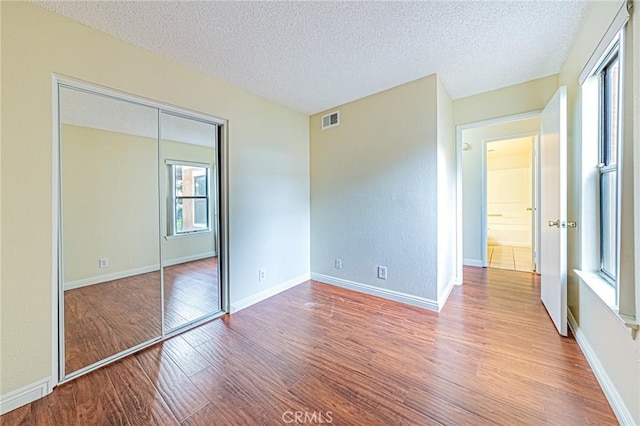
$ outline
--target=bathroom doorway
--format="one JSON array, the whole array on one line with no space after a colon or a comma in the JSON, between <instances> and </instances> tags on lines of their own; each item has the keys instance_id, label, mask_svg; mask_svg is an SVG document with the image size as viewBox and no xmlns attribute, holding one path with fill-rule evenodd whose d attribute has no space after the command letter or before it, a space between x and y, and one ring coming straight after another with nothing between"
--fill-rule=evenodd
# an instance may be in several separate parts
<instances>
[{"instance_id":1,"label":"bathroom doorway","mask_svg":"<svg viewBox=\"0 0 640 426\"><path fill-rule=\"evenodd\" d=\"M537 241L535 229L536 217L536 184L537 180L536 153L537 135L525 135L506 139L486 140L484 144L485 194L485 224L484 228L487 267L531 272L536 270L536 253Z\"/></svg>"}]
</instances>

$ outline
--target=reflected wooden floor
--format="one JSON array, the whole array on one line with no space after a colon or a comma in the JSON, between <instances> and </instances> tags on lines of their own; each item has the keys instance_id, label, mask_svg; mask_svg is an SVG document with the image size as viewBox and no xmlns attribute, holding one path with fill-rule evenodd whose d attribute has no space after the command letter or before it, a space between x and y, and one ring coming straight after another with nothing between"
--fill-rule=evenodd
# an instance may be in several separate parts
<instances>
[{"instance_id":1,"label":"reflected wooden floor","mask_svg":"<svg viewBox=\"0 0 640 426\"><path fill-rule=\"evenodd\" d=\"M168 330L178 327L212 313L220 310L220 291L218 273L218 257L210 258L188 262L164 268L165 304L165 325Z\"/></svg>"},{"instance_id":2,"label":"reflected wooden floor","mask_svg":"<svg viewBox=\"0 0 640 426\"><path fill-rule=\"evenodd\" d=\"M444 310L440 314L310 281L235 314L211 322L57 388L53 394L3 416L1 424L114 424L255 425L284 424L296 410L308 413L340 425L533 424L559 425L616 424L615 418L574 338L559 337L539 300L539 281L535 274L511 271L466 267L465 285L454 289Z\"/></svg>"},{"instance_id":3,"label":"reflected wooden floor","mask_svg":"<svg viewBox=\"0 0 640 426\"><path fill-rule=\"evenodd\" d=\"M152 272L98 284L65 291L65 367L67 372L72 372L127 349L161 336L161 321L160 272ZM213 257L196 261L165 267L165 316L166 326L171 329L219 310L219 292L217 268L217 258Z\"/></svg>"}]
</instances>

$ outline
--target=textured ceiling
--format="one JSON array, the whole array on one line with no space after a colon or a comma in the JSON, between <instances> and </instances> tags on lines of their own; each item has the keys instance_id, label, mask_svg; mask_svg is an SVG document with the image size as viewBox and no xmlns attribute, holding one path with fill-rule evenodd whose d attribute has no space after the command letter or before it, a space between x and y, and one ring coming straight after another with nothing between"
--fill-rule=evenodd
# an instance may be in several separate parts
<instances>
[{"instance_id":1,"label":"textured ceiling","mask_svg":"<svg viewBox=\"0 0 640 426\"><path fill-rule=\"evenodd\" d=\"M588 1L559 0L555 1L484 1L360 2L307 1L301 2L193 2L169 1L125 2L107 1L35 2L41 6L139 46L195 68L304 113L314 113L437 72L454 99L550 75L559 71L588 6Z\"/></svg>"}]
</instances>

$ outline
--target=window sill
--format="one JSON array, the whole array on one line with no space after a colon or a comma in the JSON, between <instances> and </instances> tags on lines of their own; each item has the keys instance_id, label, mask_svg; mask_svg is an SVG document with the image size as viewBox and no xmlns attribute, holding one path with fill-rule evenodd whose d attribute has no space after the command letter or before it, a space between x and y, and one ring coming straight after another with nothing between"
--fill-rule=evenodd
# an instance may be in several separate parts
<instances>
[{"instance_id":1,"label":"window sill","mask_svg":"<svg viewBox=\"0 0 640 426\"><path fill-rule=\"evenodd\" d=\"M164 237L165 240L182 239L182 238L200 236L205 235L212 234L213 230L205 230L201 231L197 231L173 235L169 235Z\"/></svg>"},{"instance_id":2,"label":"window sill","mask_svg":"<svg viewBox=\"0 0 640 426\"><path fill-rule=\"evenodd\" d=\"M574 270L580 279L598 298L606 306L619 318L618 309L616 302L616 289L597 272L590 272L578 270Z\"/></svg>"}]
</instances>

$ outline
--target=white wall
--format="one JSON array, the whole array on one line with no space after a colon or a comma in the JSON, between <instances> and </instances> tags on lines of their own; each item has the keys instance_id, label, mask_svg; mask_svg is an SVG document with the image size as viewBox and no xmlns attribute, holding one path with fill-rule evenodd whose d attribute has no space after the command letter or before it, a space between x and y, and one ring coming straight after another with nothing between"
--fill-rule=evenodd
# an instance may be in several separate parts
<instances>
[{"instance_id":1,"label":"white wall","mask_svg":"<svg viewBox=\"0 0 640 426\"><path fill-rule=\"evenodd\" d=\"M570 313L575 320L576 335L580 336L581 345L589 356L599 381L608 385L605 392L621 421L640 425L640 338L633 339L629 330L615 313L573 272L574 268L590 268L589 259L583 259L582 254L588 255L586 244L595 244L593 237L584 234L588 228L586 222L580 215L587 203L595 202L593 197L584 197L582 160L589 157L589 152L583 152L582 115L579 75L621 6L622 1L608 2L594 2L591 6L581 29L563 66L560 76L560 84L567 85L569 107L568 182L569 186L568 213L570 220L577 218L579 222L577 232L568 232L568 301ZM627 167L623 200L620 281L626 289L632 289L635 275L633 239L630 230L634 228L633 199L632 169ZM626 124L638 125L638 111L625 107ZM625 155L628 162L633 155L633 146L637 147L638 140L625 139ZM635 36L630 33L626 41L640 46L640 36L638 29L634 28ZM630 28L639 26L637 17L639 4L635 1L635 15L628 24ZM635 303L633 293L629 294L621 291L621 298L626 303ZM640 72L637 67L633 71L634 84L640 87ZM627 100L631 99L632 89L628 86Z\"/></svg>"},{"instance_id":2,"label":"white wall","mask_svg":"<svg viewBox=\"0 0 640 426\"><path fill-rule=\"evenodd\" d=\"M482 163L483 141L523 134L539 132L540 121L538 117L470 129L462 131L462 142L470 145L469 149L462 152L463 237L463 257L466 263L477 265L481 264L485 248L482 241L483 213L483 173ZM504 110L505 115L511 115L524 112L514 108L513 113Z\"/></svg>"},{"instance_id":3,"label":"white wall","mask_svg":"<svg viewBox=\"0 0 640 426\"><path fill-rule=\"evenodd\" d=\"M437 157L438 149L437 120L437 77L432 75L329 110L341 110L340 125L321 131L321 113L310 117L311 171L311 243L312 277L322 281L351 286L364 291L373 289L387 295L393 294L435 307L438 289L437 222ZM376 268L379 264L388 267L388 280L377 279ZM342 258L343 269L334 268L335 258Z\"/></svg>"},{"instance_id":4,"label":"white wall","mask_svg":"<svg viewBox=\"0 0 640 426\"><path fill-rule=\"evenodd\" d=\"M2 243L0 328L1 336L0 395L48 378L52 374L53 305L54 234L52 192L53 188L52 93L52 73L58 73L162 102L228 119L229 157L229 275L231 304L237 303L262 292L278 289L278 284L304 281L309 275L309 154L308 117L243 90L25 2L0 2L2 25L2 151L1 155ZM259 283L257 271L262 268L267 269L267 279ZM17 176L24 176L19 185L15 184ZM29 167L30 173L23 175L25 165Z\"/></svg>"}]
</instances>

